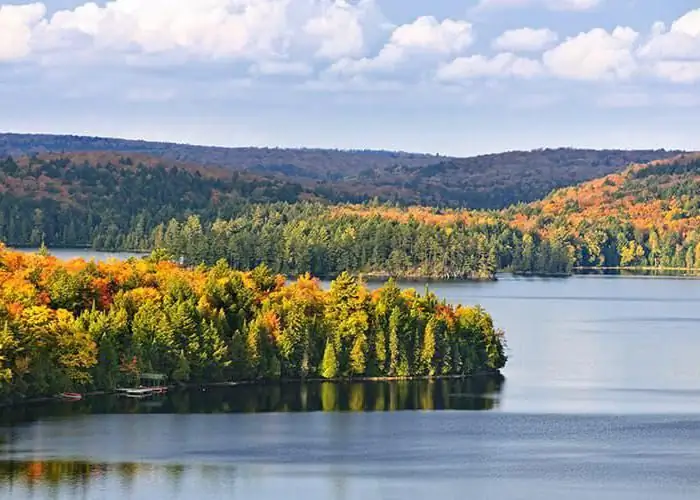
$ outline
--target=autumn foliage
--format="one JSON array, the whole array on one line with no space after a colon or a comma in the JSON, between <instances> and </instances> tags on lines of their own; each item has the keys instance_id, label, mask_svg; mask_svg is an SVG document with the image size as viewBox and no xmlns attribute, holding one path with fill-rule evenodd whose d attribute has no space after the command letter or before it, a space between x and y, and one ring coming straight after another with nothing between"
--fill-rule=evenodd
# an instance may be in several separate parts
<instances>
[{"instance_id":1,"label":"autumn foliage","mask_svg":"<svg viewBox=\"0 0 700 500\"><path fill-rule=\"evenodd\" d=\"M400 290L393 282L371 293L358 279L343 273L325 291L319 281L306 274L290 284L263 266L248 272L235 271L222 262L210 268L185 269L154 253L150 258L98 263L81 260L61 261L49 255L16 253L0 246L0 387L5 397L39 396L66 390L108 389L135 382L141 372L159 372L178 382L202 382L315 377L336 378L359 377L463 375L500 369L505 363L503 339L486 312L479 308L454 307L439 303L435 296Z\"/></svg>"}]
</instances>

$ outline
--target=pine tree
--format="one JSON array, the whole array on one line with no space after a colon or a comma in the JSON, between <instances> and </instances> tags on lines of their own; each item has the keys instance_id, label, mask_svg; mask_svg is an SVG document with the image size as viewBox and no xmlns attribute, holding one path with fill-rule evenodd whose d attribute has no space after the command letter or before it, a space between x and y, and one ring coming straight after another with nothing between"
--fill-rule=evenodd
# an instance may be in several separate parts
<instances>
[{"instance_id":1,"label":"pine tree","mask_svg":"<svg viewBox=\"0 0 700 500\"><path fill-rule=\"evenodd\" d=\"M326 345L322 362L321 373L322 377L330 380L337 378L338 374L338 364L337 360L336 351L332 341L329 339L326 344Z\"/></svg>"},{"instance_id":2,"label":"pine tree","mask_svg":"<svg viewBox=\"0 0 700 500\"><path fill-rule=\"evenodd\" d=\"M366 337L363 333L357 336L357 337L353 345L350 355L350 368L352 373L357 376L365 375L367 362L366 359L366 348L367 346Z\"/></svg>"},{"instance_id":3,"label":"pine tree","mask_svg":"<svg viewBox=\"0 0 700 500\"><path fill-rule=\"evenodd\" d=\"M422 345L420 358L421 372L432 377L435 373L433 362L436 351L436 331L438 322L433 316L428 322L424 330L424 335Z\"/></svg>"},{"instance_id":4,"label":"pine tree","mask_svg":"<svg viewBox=\"0 0 700 500\"><path fill-rule=\"evenodd\" d=\"M377 326L375 333L375 348L374 353L376 361L376 365L378 373L378 375L384 375L386 372L386 359L387 353L386 338L386 334L384 330L381 326Z\"/></svg>"},{"instance_id":5,"label":"pine tree","mask_svg":"<svg viewBox=\"0 0 700 500\"><path fill-rule=\"evenodd\" d=\"M389 376L396 376L399 370L400 356L399 333L401 322L401 311L397 306L392 310L389 322Z\"/></svg>"}]
</instances>

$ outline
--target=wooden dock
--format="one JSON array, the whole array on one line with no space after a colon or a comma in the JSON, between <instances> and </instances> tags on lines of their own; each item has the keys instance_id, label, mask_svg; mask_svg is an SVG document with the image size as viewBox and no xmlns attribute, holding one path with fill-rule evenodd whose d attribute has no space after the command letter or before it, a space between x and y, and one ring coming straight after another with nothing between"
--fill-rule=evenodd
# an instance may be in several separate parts
<instances>
[{"instance_id":1,"label":"wooden dock","mask_svg":"<svg viewBox=\"0 0 700 500\"><path fill-rule=\"evenodd\" d=\"M154 395L158 395L167 393L169 387L142 387L138 388L123 388L117 389L117 393L123 395L127 397L138 398L142 398Z\"/></svg>"},{"instance_id":2,"label":"wooden dock","mask_svg":"<svg viewBox=\"0 0 700 500\"><path fill-rule=\"evenodd\" d=\"M117 393L132 398L143 398L155 395L164 394L168 392L168 386L165 385L166 377L161 374L142 374L139 378L141 382L145 382L154 385L139 385L139 387L127 388L121 388L117 389Z\"/></svg>"}]
</instances>

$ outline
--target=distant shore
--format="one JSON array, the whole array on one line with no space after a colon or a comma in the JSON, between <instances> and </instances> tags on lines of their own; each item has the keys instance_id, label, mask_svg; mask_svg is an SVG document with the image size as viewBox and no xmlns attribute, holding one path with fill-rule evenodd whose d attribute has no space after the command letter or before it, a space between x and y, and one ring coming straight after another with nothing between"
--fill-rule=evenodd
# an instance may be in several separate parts
<instances>
[{"instance_id":1,"label":"distant shore","mask_svg":"<svg viewBox=\"0 0 700 500\"><path fill-rule=\"evenodd\" d=\"M588 274L599 272L603 273L608 272L623 272L632 275L636 274L640 275L644 274L648 275L667 276L685 276L691 278L695 278L700 277L700 269L671 267L634 266L620 266L616 267L612 266L601 267L579 266L573 268L574 273L579 275Z\"/></svg>"}]
</instances>

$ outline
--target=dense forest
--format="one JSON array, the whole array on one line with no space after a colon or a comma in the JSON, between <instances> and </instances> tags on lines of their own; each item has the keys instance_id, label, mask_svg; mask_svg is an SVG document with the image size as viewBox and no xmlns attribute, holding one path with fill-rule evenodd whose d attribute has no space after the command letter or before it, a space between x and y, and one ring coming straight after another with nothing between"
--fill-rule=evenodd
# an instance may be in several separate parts
<instances>
[{"instance_id":1,"label":"dense forest","mask_svg":"<svg viewBox=\"0 0 700 500\"><path fill-rule=\"evenodd\" d=\"M147 240L146 247L164 248L172 255L190 264L211 264L221 257L236 268L249 269L263 263L280 273L295 275L308 271L318 276L334 276L346 270L371 276L391 276L405 278L472 279L493 279L497 270L507 269L522 272L563 275L571 271L573 248L565 237L544 238L536 233L524 233L496 219L478 224L455 223L445 226L418 219L402 222L380 216L366 217L350 214L318 204L296 204L252 205L243 209L236 218L215 220L204 224L194 215L180 222L176 220L156 227ZM128 233L126 241L135 241L145 236L141 233Z\"/></svg>"},{"instance_id":2,"label":"dense forest","mask_svg":"<svg viewBox=\"0 0 700 500\"><path fill-rule=\"evenodd\" d=\"M331 204L322 196L299 185L263 179L248 174L178 163L167 164L149 157L128 157L93 153L85 155L48 155L0 161L0 237L11 246L86 247L113 250L149 250L160 247L189 264L215 264L220 258L237 268L249 270L266 263L274 272L297 276L309 272L321 277L334 277L344 271L379 276L492 279L499 269L531 274L567 275L575 267L634 267L700 269L700 159L690 154L645 165L632 165L620 173L559 190L538 202L514 205L501 211L472 211L445 208L405 207L376 200L362 204Z\"/></svg>"},{"instance_id":3,"label":"dense forest","mask_svg":"<svg viewBox=\"0 0 700 500\"><path fill-rule=\"evenodd\" d=\"M0 157L11 155L17 158L26 155L47 153L106 152L125 156L146 155L165 160L217 167L275 182L298 186L332 203L363 203L376 198L382 202L476 209L500 209L519 202L530 202L543 198L553 190L621 171L631 163L644 163L675 156L681 152L658 150L623 151L619 150L594 150L566 148L511 152L464 158L382 151L348 151L313 149L253 148L225 148L73 136L0 134Z\"/></svg>"},{"instance_id":4,"label":"dense forest","mask_svg":"<svg viewBox=\"0 0 700 500\"><path fill-rule=\"evenodd\" d=\"M501 223L465 224L444 228L417 220L405 225L380 216L369 219L360 215L340 216L340 212L321 202L298 202L303 199L315 199L312 194L277 181L264 181L207 170L203 172L183 164L168 166L156 162L109 155L73 155L70 160L61 156L30 157L19 161L9 158L0 163L0 178L4 191L0 196L0 235L7 244L16 246L85 247L114 250L123 249L148 250L162 246L177 257L183 256L189 263L214 263L221 258L242 269L251 269L264 262L277 272L295 275L311 272L320 277L334 276L345 270L380 275L491 279L498 268L519 267L523 260L527 269L535 265L543 272L567 273L568 256L556 257L567 250L559 244L543 252L537 250L550 244L538 237L528 238ZM548 258L537 260L530 256L540 254ZM266 203L273 199L284 200L278 203Z\"/></svg>"},{"instance_id":5,"label":"dense forest","mask_svg":"<svg viewBox=\"0 0 700 500\"><path fill-rule=\"evenodd\" d=\"M146 258L126 262L88 263L82 260L62 262L44 252L29 255L0 248L0 393L3 398L32 397L70 390L112 389L122 384L133 384L142 372L161 372L178 382L322 378L389 377L463 375L498 371L506 362L504 339L487 313L479 307L448 306L431 293L421 295L412 290L402 291L391 281L372 293L356 278L344 272L324 291L308 274L291 283L263 266L246 273L234 270L222 261L211 267L183 268L169 261L161 250Z\"/></svg>"},{"instance_id":6,"label":"dense forest","mask_svg":"<svg viewBox=\"0 0 700 500\"><path fill-rule=\"evenodd\" d=\"M573 268L638 268L699 270L700 264L700 155L685 155L673 160L631 166L624 172L555 192L540 202L517 205L502 211L479 212L418 207L404 208L381 205L366 205L328 207L308 204L259 206L234 219L216 221L202 226L197 218L192 218L157 227L151 238L151 245L160 245L193 261L210 262L217 255L226 257L230 262L247 267L261 260L284 272L310 268L319 273L331 273L343 267L370 274L382 270L395 276L486 277L501 268L527 274L569 274ZM247 243L262 251L246 255ZM190 239L187 235L193 232L206 237ZM339 255L342 261L332 259Z\"/></svg>"},{"instance_id":7,"label":"dense forest","mask_svg":"<svg viewBox=\"0 0 700 500\"><path fill-rule=\"evenodd\" d=\"M524 231L535 231L544 237L557 233L569 235L577 250L574 266L589 267L642 267L693 270L700 270L700 156L693 154L679 157L671 161L660 161L647 165L633 165L624 172L555 192L544 200L525 207L514 207L503 213L510 225Z\"/></svg>"},{"instance_id":8,"label":"dense forest","mask_svg":"<svg viewBox=\"0 0 700 500\"><path fill-rule=\"evenodd\" d=\"M124 245L123 235L133 228L151 229L164 220L194 214L207 218L233 215L236 204L253 202L296 201L302 198L301 186L208 168L203 169L180 163L166 164L148 157L126 157L110 154L92 154L67 157L51 155L18 159L8 158L0 161L0 233L4 241L12 245L38 245L42 241L51 246L90 246L116 248Z\"/></svg>"}]
</instances>

